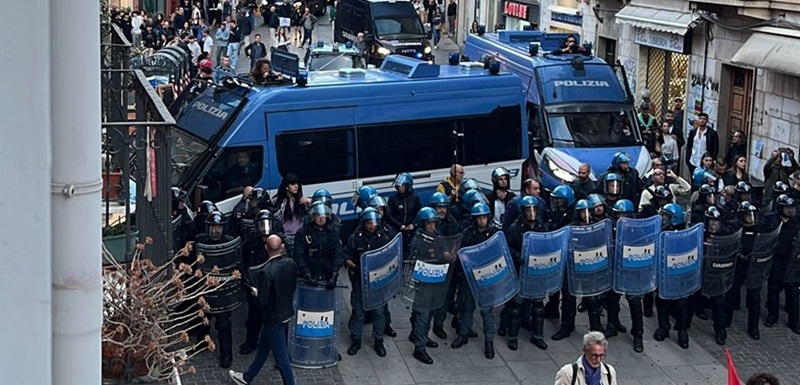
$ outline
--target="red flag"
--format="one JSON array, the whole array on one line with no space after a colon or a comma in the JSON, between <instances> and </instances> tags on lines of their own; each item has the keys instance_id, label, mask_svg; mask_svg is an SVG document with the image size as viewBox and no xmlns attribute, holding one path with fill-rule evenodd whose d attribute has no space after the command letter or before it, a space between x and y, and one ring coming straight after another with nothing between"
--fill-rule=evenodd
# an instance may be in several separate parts
<instances>
[{"instance_id":1,"label":"red flag","mask_svg":"<svg viewBox=\"0 0 800 385\"><path fill-rule=\"evenodd\" d=\"M725 351L726 356L728 371L728 378L727 385L741 385L742 382L738 374L736 369L730 352L726 346Z\"/></svg>"}]
</instances>

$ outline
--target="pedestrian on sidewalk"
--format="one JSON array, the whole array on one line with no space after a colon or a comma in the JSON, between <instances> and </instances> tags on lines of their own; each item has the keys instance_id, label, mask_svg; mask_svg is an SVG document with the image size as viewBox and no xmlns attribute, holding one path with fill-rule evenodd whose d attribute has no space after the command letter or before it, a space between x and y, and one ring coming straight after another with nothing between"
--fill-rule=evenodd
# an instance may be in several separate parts
<instances>
[{"instance_id":1,"label":"pedestrian on sidewalk","mask_svg":"<svg viewBox=\"0 0 800 385\"><path fill-rule=\"evenodd\" d=\"M276 38L276 45L277 49L282 50L288 52L289 50L289 40L287 36L286 31L288 27L281 27Z\"/></svg>"},{"instance_id":2,"label":"pedestrian on sidewalk","mask_svg":"<svg viewBox=\"0 0 800 385\"><path fill-rule=\"evenodd\" d=\"M286 340L288 329L288 324L294 314L293 302L294 294L297 284L298 269L294 260L290 257L284 255L284 245L282 239L277 235L272 234L267 238L266 245L268 260L262 265L250 269L257 287L251 289L258 302L264 324L259 338L258 349L253 361L246 372L242 373L230 370L229 375L236 384L247 385L253 381L267 361L270 351L274 354L276 363L284 385L295 385L295 379L287 351Z\"/></svg>"},{"instance_id":3,"label":"pedestrian on sidewalk","mask_svg":"<svg viewBox=\"0 0 800 385\"><path fill-rule=\"evenodd\" d=\"M250 39L250 35L255 27L251 22L250 14L246 8L242 8L239 12L236 18L237 24L241 32L242 40L244 46L249 46L251 42Z\"/></svg>"},{"instance_id":4,"label":"pedestrian on sidewalk","mask_svg":"<svg viewBox=\"0 0 800 385\"><path fill-rule=\"evenodd\" d=\"M236 71L239 55L239 50L241 45L242 35L242 31L237 25L236 21L233 20L229 22L229 29L230 31L228 41L227 55L231 60L231 67Z\"/></svg>"},{"instance_id":5,"label":"pedestrian on sidewalk","mask_svg":"<svg viewBox=\"0 0 800 385\"><path fill-rule=\"evenodd\" d=\"M455 0L451 0L447 7L447 12L448 32L450 37L454 36L456 28L457 9L457 5Z\"/></svg>"},{"instance_id":6,"label":"pedestrian on sidewalk","mask_svg":"<svg viewBox=\"0 0 800 385\"><path fill-rule=\"evenodd\" d=\"M555 385L617 385L617 375L614 367L603 362L606 356L608 343L602 332L591 332L584 335L583 340L583 353L575 362L563 366L558 372L555 379Z\"/></svg>"},{"instance_id":7,"label":"pedestrian on sidewalk","mask_svg":"<svg viewBox=\"0 0 800 385\"><path fill-rule=\"evenodd\" d=\"M260 34L255 34L255 41L249 45L245 47L244 51L246 56L250 58L250 68L251 70L255 67L257 62L261 59L267 56L267 50L266 46L262 43Z\"/></svg>"},{"instance_id":8,"label":"pedestrian on sidewalk","mask_svg":"<svg viewBox=\"0 0 800 385\"><path fill-rule=\"evenodd\" d=\"M305 8L303 16L302 23L304 31L304 35L301 43L300 48L302 48L305 46L305 42L308 41L308 46L311 47L312 45L312 34L315 26L317 22L317 17L312 14L311 13L309 8Z\"/></svg>"},{"instance_id":9,"label":"pedestrian on sidewalk","mask_svg":"<svg viewBox=\"0 0 800 385\"><path fill-rule=\"evenodd\" d=\"M439 8L435 8L435 10L431 18L431 22L434 42L434 50L438 49L438 44L441 38L443 21L443 16Z\"/></svg>"},{"instance_id":10,"label":"pedestrian on sidewalk","mask_svg":"<svg viewBox=\"0 0 800 385\"><path fill-rule=\"evenodd\" d=\"M216 41L216 49L214 57L214 62L216 65L220 65L223 57L227 56L228 42L230 35L230 30L227 23L223 22L220 27L215 33Z\"/></svg>"}]
</instances>

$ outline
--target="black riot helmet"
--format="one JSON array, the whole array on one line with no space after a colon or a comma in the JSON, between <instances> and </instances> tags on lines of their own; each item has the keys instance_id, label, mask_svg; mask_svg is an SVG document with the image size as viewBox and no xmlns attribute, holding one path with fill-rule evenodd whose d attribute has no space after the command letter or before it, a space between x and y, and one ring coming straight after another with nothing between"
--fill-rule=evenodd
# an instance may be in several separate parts
<instances>
[{"instance_id":1,"label":"black riot helmet","mask_svg":"<svg viewBox=\"0 0 800 385\"><path fill-rule=\"evenodd\" d=\"M174 210L178 210L179 208L180 203L182 203L187 194L185 190L184 190L179 187L172 187L171 189L172 203L172 209Z\"/></svg>"},{"instance_id":2,"label":"black riot helmet","mask_svg":"<svg viewBox=\"0 0 800 385\"><path fill-rule=\"evenodd\" d=\"M247 198L247 204L250 209L255 209L260 208L265 200L269 200L269 195L266 190L260 187L255 187L257 188L253 188Z\"/></svg>"},{"instance_id":3,"label":"black riot helmet","mask_svg":"<svg viewBox=\"0 0 800 385\"><path fill-rule=\"evenodd\" d=\"M718 193L716 188L712 185L707 184L703 184L698 190L699 196L703 199L705 204L711 206L715 205Z\"/></svg>"},{"instance_id":4,"label":"black riot helmet","mask_svg":"<svg viewBox=\"0 0 800 385\"><path fill-rule=\"evenodd\" d=\"M795 216L797 202L792 198L786 194L781 194L776 200L776 209L781 217L786 218L791 218Z\"/></svg>"},{"instance_id":5,"label":"black riot helmet","mask_svg":"<svg viewBox=\"0 0 800 385\"><path fill-rule=\"evenodd\" d=\"M268 210L262 210L255 216L255 225L257 232L263 236L269 235L273 233L275 226L274 214Z\"/></svg>"},{"instance_id":6,"label":"black riot helmet","mask_svg":"<svg viewBox=\"0 0 800 385\"><path fill-rule=\"evenodd\" d=\"M199 206L198 209L198 213L201 214L210 214L211 212L218 211L216 205L212 202L208 200L204 200Z\"/></svg>"},{"instance_id":7,"label":"black riot helmet","mask_svg":"<svg viewBox=\"0 0 800 385\"><path fill-rule=\"evenodd\" d=\"M671 203L673 200L673 195L670 189L662 185L663 186L657 186L652 193L651 203L655 208L659 209L668 203Z\"/></svg>"},{"instance_id":8,"label":"black riot helmet","mask_svg":"<svg viewBox=\"0 0 800 385\"><path fill-rule=\"evenodd\" d=\"M738 219L743 227L752 227L756 225L759 218L759 213L757 208L748 201L745 201L740 203L737 211L738 215Z\"/></svg>"},{"instance_id":9,"label":"black riot helmet","mask_svg":"<svg viewBox=\"0 0 800 385\"><path fill-rule=\"evenodd\" d=\"M711 206L705 211L704 218L704 222L705 228L708 233L715 234L721 231L722 227L722 215L720 211L715 206Z\"/></svg>"},{"instance_id":10,"label":"black riot helmet","mask_svg":"<svg viewBox=\"0 0 800 385\"><path fill-rule=\"evenodd\" d=\"M787 184L782 181L778 181L774 184L773 188L773 192L776 196L778 195L787 193L790 189L790 188Z\"/></svg>"},{"instance_id":11,"label":"black riot helmet","mask_svg":"<svg viewBox=\"0 0 800 385\"><path fill-rule=\"evenodd\" d=\"M735 189L735 197L738 202L750 201L751 197L752 189L751 185L744 181L741 181L736 184Z\"/></svg>"},{"instance_id":12,"label":"black riot helmet","mask_svg":"<svg viewBox=\"0 0 800 385\"><path fill-rule=\"evenodd\" d=\"M227 224L227 218L220 211L214 211L205 216L205 230L206 234L210 239L215 240L221 239L224 234L225 225Z\"/></svg>"}]
</instances>

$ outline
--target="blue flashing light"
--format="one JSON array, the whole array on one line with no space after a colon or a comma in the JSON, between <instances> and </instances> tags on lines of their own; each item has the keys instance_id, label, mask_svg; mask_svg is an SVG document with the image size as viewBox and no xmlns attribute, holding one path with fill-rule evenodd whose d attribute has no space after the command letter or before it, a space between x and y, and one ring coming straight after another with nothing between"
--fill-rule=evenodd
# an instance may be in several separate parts
<instances>
[{"instance_id":1,"label":"blue flashing light","mask_svg":"<svg viewBox=\"0 0 800 385\"><path fill-rule=\"evenodd\" d=\"M457 52L450 52L448 56L448 63L451 65L458 65L460 62L460 54Z\"/></svg>"},{"instance_id":2,"label":"blue flashing light","mask_svg":"<svg viewBox=\"0 0 800 385\"><path fill-rule=\"evenodd\" d=\"M307 85L308 77L308 72L306 71L299 71L298 76L297 74L296 82L297 86L303 87Z\"/></svg>"},{"instance_id":3,"label":"blue flashing light","mask_svg":"<svg viewBox=\"0 0 800 385\"><path fill-rule=\"evenodd\" d=\"M353 45L351 41L347 41L345 44L345 48L350 49L354 46Z\"/></svg>"},{"instance_id":4,"label":"blue flashing light","mask_svg":"<svg viewBox=\"0 0 800 385\"><path fill-rule=\"evenodd\" d=\"M322 48L326 45L325 44L323 41L318 41L316 44L316 47L318 48Z\"/></svg>"}]
</instances>

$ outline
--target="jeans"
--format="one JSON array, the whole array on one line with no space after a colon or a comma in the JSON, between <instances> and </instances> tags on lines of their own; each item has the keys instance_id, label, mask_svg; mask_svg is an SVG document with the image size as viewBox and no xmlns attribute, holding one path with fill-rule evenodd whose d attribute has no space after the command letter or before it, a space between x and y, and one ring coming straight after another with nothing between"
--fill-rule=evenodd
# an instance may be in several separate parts
<instances>
[{"instance_id":1,"label":"jeans","mask_svg":"<svg viewBox=\"0 0 800 385\"><path fill-rule=\"evenodd\" d=\"M351 334L351 341L361 340L363 332L365 312L363 308L362 295L362 287L360 282L351 278L351 283L352 287L351 296L352 313L348 324ZM384 307L380 307L374 310L369 310L371 316L373 321L373 329L372 334L374 339L384 339L383 333L386 325L385 311Z\"/></svg>"},{"instance_id":2,"label":"jeans","mask_svg":"<svg viewBox=\"0 0 800 385\"><path fill-rule=\"evenodd\" d=\"M451 35L455 35L456 16L449 16L447 17L448 27L448 31Z\"/></svg>"},{"instance_id":3,"label":"jeans","mask_svg":"<svg viewBox=\"0 0 800 385\"><path fill-rule=\"evenodd\" d=\"M214 65L220 65L221 63L222 58L227 55L227 42L223 42L225 43L223 44L216 43L213 49L214 51Z\"/></svg>"},{"instance_id":4,"label":"jeans","mask_svg":"<svg viewBox=\"0 0 800 385\"><path fill-rule=\"evenodd\" d=\"M243 375L244 380L249 383L256 377L266 362L271 350L274 354L276 363L284 384L289 385L295 385L295 380L287 351L286 340L286 334L289 327L285 322L280 324L264 325L261 332L257 352L251 365Z\"/></svg>"},{"instance_id":5,"label":"jeans","mask_svg":"<svg viewBox=\"0 0 800 385\"><path fill-rule=\"evenodd\" d=\"M304 28L304 32L302 41L301 45L305 45L305 42L308 41L308 46L311 47L312 43L312 29L308 29Z\"/></svg>"},{"instance_id":6,"label":"jeans","mask_svg":"<svg viewBox=\"0 0 800 385\"><path fill-rule=\"evenodd\" d=\"M441 30L435 29L433 29L432 33L433 31L434 46L437 46L441 38Z\"/></svg>"},{"instance_id":7,"label":"jeans","mask_svg":"<svg viewBox=\"0 0 800 385\"><path fill-rule=\"evenodd\" d=\"M461 336L467 336L473 323L473 313L477 306L472 293L465 278L462 277L458 291L460 298L459 302L461 305L459 327L457 333ZM485 309L480 309L480 313L483 320L483 328L486 341L493 341L494 336L497 332L497 328L492 307Z\"/></svg>"},{"instance_id":8,"label":"jeans","mask_svg":"<svg viewBox=\"0 0 800 385\"><path fill-rule=\"evenodd\" d=\"M231 68L233 68L235 72L238 61L240 44L239 42L229 42L227 49L227 55L231 61Z\"/></svg>"}]
</instances>

